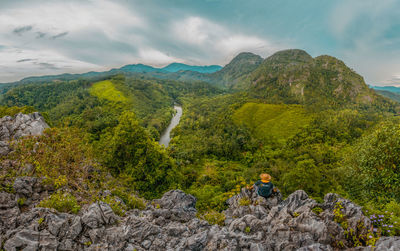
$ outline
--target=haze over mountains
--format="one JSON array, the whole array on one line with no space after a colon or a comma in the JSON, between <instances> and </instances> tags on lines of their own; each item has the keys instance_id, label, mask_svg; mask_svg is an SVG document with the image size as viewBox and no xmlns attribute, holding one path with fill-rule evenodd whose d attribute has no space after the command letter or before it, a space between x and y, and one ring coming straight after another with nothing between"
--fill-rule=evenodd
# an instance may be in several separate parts
<instances>
[{"instance_id":1,"label":"haze over mountains","mask_svg":"<svg viewBox=\"0 0 400 251\"><path fill-rule=\"evenodd\" d=\"M212 73L220 70L222 67L218 65L200 66L195 66L179 63L172 63L162 68L158 68L151 66L142 64L134 64L126 65L120 68L115 68L108 71L101 72L97 72L93 71L85 73L79 74L72 74L68 73L56 75L49 75L28 77L18 81L11 83L23 83L40 82L60 80L69 80L79 78L87 78L96 77L107 76L120 73L152 73L150 72L159 73L173 73L181 71L190 71L202 73Z\"/></svg>"}]
</instances>

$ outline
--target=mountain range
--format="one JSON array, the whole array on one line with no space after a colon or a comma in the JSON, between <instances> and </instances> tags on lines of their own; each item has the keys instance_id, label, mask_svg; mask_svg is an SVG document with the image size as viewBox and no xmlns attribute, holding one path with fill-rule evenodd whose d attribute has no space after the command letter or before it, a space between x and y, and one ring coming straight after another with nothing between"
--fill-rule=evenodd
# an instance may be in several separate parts
<instances>
[{"instance_id":1,"label":"mountain range","mask_svg":"<svg viewBox=\"0 0 400 251\"><path fill-rule=\"evenodd\" d=\"M199 81L206 82L220 88L235 91L245 90L252 96L259 98L265 98L273 102L293 103L310 105L317 104L324 106L332 106L341 107L353 104L363 105L380 104L377 106L386 106L387 99L381 97L385 96L396 101L392 95L378 95L374 90L368 87L361 76L348 67L340 60L331 56L324 55L313 58L307 52L297 49L292 49L277 52L266 59L249 52L243 52L239 54L223 67L217 65L203 66L195 66L178 63L174 63L162 68L157 68L142 64L132 64L102 72L89 72L81 74L68 74L29 77L17 82L2 86L2 93L16 84L37 83L72 80L77 79L86 79L93 82L118 74L122 74L130 76L140 76L144 78L153 78L184 81ZM372 87L380 90L385 89L394 92L400 92L400 88L392 87Z\"/></svg>"},{"instance_id":2,"label":"mountain range","mask_svg":"<svg viewBox=\"0 0 400 251\"><path fill-rule=\"evenodd\" d=\"M126 74L132 74L155 73L162 74L175 73L187 71L206 74L217 72L223 68L218 65L200 66L196 66L179 63L172 63L162 68L157 68L152 66L141 64L132 64L126 65L120 68L115 68L108 71L99 72L91 71L86 73L78 74L73 74L67 73L56 75L49 75L28 77L16 82L4 84L17 84L41 82L64 81L81 78L86 78L105 77L121 73Z\"/></svg>"},{"instance_id":3,"label":"mountain range","mask_svg":"<svg viewBox=\"0 0 400 251\"><path fill-rule=\"evenodd\" d=\"M400 93L400 87L392 86L369 86L372 88L376 90L388 91L396 93Z\"/></svg>"}]
</instances>

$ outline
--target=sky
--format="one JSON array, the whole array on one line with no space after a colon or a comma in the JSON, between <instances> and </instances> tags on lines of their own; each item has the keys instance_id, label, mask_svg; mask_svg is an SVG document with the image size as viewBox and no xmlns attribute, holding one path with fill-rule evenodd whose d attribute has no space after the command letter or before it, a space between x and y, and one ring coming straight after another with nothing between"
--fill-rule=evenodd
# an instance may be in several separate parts
<instances>
[{"instance_id":1,"label":"sky","mask_svg":"<svg viewBox=\"0 0 400 251\"><path fill-rule=\"evenodd\" d=\"M240 52L249 51L265 58L280 50L294 48L306 50L313 57L326 54L339 58L365 78L368 85L400 85L400 0L207 0L16 0L0 0L0 82L16 81L28 76L67 73L81 73L93 70L101 71L129 64L141 63L161 67L173 62L185 63L195 65L225 65Z\"/></svg>"}]
</instances>

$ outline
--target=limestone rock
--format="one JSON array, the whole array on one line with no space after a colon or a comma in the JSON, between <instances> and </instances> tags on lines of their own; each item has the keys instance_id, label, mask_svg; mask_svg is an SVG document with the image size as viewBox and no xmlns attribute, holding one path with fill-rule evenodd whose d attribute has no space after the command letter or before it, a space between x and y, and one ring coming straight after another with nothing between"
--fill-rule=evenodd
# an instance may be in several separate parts
<instances>
[{"instance_id":1,"label":"limestone rock","mask_svg":"<svg viewBox=\"0 0 400 251\"><path fill-rule=\"evenodd\" d=\"M25 114L19 113L13 117L9 116L6 116L0 119L0 155L7 155L11 150L9 146L9 141L16 140L22 137L27 136L37 136L42 134L45 129L49 127L42 116L37 112L29 114Z\"/></svg>"},{"instance_id":2,"label":"limestone rock","mask_svg":"<svg viewBox=\"0 0 400 251\"><path fill-rule=\"evenodd\" d=\"M383 237L379 239L375 245L376 246L375 250L387 251L391 251L400 250L400 237Z\"/></svg>"},{"instance_id":3,"label":"limestone rock","mask_svg":"<svg viewBox=\"0 0 400 251\"><path fill-rule=\"evenodd\" d=\"M157 200L154 202L159 204L161 208L166 209L182 209L187 211L191 211L195 210L196 200L195 196L189 195L180 190L171 190L163 195L161 199Z\"/></svg>"},{"instance_id":4,"label":"limestone rock","mask_svg":"<svg viewBox=\"0 0 400 251\"><path fill-rule=\"evenodd\" d=\"M109 205L103 202L99 201L100 202L94 203L92 204L83 215L82 218L82 222L87 226L93 229L96 228L102 227L102 226L114 224L117 220L117 216L114 213Z\"/></svg>"},{"instance_id":5,"label":"limestone rock","mask_svg":"<svg viewBox=\"0 0 400 251\"><path fill-rule=\"evenodd\" d=\"M312 199L303 191L299 190L289 196L283 201L279 192L266 200L257 196L254 192L244 189L240 193L227 201L229 207L225 212L227 218L225 226L212 225L196 217L195 198L179 190L168 191L162 198L149 203L145 210L130 210L123 219L116 216L109 205L103 202L96 202L81 210L79 215L59 213L52 209L32 208L21 213L16 202L18 196L33 194L39 189L33 179L21 177L14 185L17 194L0 193L0 239L3 244L0 248L7 250L134 250L237 250L266 251L273 250L332 251L339 241L348 249L353 248L351 240L347 239L341 226L334 219L333 212L338 204L343 207L342 211L351 226L362 223L367 230L372 225L357 205L334 194L328 194L322 204ZM385 237L378 240L376 250L400 250L400 237ZM355 250L370 250L370 247L359 247ZM320 214L312 210L318 206Z\"/></svg>"}]
</instances>

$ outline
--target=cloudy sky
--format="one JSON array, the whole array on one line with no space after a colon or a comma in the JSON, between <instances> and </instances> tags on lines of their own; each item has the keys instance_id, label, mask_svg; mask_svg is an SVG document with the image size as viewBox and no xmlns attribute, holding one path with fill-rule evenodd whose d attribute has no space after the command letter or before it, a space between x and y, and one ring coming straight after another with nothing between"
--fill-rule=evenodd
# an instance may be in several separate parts
<instances>
[{"instance_id":1,"label":"cloudy sky","mask_svg":"<svg viewBox=\"0 0 400 251\"><path fill-rule=\"evenodd\" d=\"M348 65L364 76L368 84L400 84L400 0L203 0L36 0L0 0L0 82L15 81L27 76L65 73L79 73L91 70L99 71L128 64L139 63L162 66L172 62L179 62L198 65L220 64L225 66L238 52L249 51L266 57L281 49L294 48L304 49L313 56L328 54L340 58Z\"/></svg>"}]
</instances>

